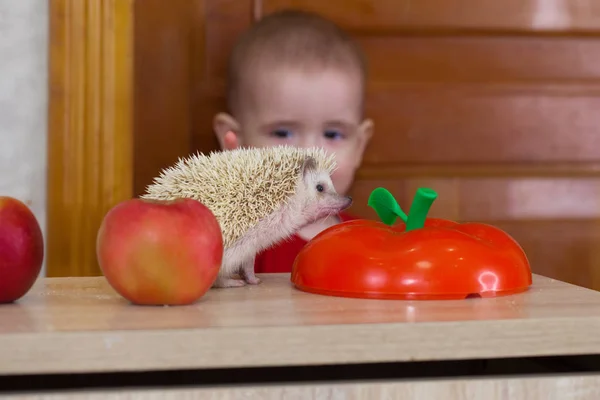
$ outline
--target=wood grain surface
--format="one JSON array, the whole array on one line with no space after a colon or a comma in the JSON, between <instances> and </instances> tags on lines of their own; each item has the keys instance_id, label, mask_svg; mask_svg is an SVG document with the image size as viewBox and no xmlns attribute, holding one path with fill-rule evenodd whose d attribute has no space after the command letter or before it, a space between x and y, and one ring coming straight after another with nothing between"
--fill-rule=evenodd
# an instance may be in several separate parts
<instances>
[{"instance_id":1,"label":"wood grain surface","mask_svg":"<svg viewBox=\"0 0 600 400\"><path fill-rule=\"evenodd\" d=\"M260 11L264 14L283 8L290 7L305 9L317 12L342 24L347 28L368 33L385 31L395 33L403 33L407 30L423 32L449 31L468 32L497 32L526 34L545 33L563 33L570 32L583 33L598 32L600 25L600 4L587 0L552 1L524 0L506 0L501 3L491 0L421 0L417 1L405 0L354 0L334 1L296 0L261 0L255 2L261 4Z\"/></svg>"},{"instance_id":2,"label":"wood grain surface","mask_svg":"<svg viewBox=\"0 0 600 400\"><path fill-rule=\"evenodd\" d=\"M308 294L292 288L288 274L263 275L264 284L236 289L211 290L197 304L183 307L143 307L130 305L110 288L104 278L49 278L40 280L29 294L17 303L0 307L0 374L145 370L157 369L241 367L435 360L600 353L600 293L535 275L534 286L526 293L492 299L471 299L459 301L396 301L349 299Z\"/></svg>"},{"instance_id":3,"label":"wood grain surface","mask_svg":"<svg viewBox=\"0 0 600 400\"><path fill-rule=\"evenodd\" d=\"M46 265L48 276L100 275L95 256L95 241L98 228L105 214L113 205L131 196L133 176L132 144L133 80L133 0L50 0L49 86L48 161L48 219L45 237L47 250Z\"/></svg>"},{"instance_id":4,"label":"wood grain surface","mask_svg":"<svg viewBox=\"0 0 600 400\"><path fill-rule=\"evenodd\" d=\"M7 400L44 400L67 399L96 400L164 400L187 399L218 400L250 399L271 400L291 399L306 400L368 400L372 399L401 400L416 400L433 399L456 400L597 400L600 396L600 375L573 375L538 377L436 379L430 380L410 380L401 382L379 381L374 382L330 383L291 385L282 384L278 385L225 387L140 389L68 391L57 393L48 393L14 394L0 397Z\"/></svg>"}]
</instances>

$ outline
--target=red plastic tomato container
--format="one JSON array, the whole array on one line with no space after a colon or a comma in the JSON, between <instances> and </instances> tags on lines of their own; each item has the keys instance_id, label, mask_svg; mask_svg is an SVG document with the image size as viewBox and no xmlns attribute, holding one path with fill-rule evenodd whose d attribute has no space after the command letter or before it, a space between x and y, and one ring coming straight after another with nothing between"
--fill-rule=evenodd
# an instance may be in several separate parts
<instances>
[{"instance_id":1,"label":"red plastic tomato container","mask_svg":"<svg viewBox=\"0 0 600 400\"><path fill-rule=\"evenodd\" d=\"M371 193L369 203L384 222L367 220L355 220L342 223L325 230L313 238L297 256L293 266L291 278L293 284L300 290L325 295L360 298L422 300L462 299L473 296L492 297L513 294L526 291L533 281L528 260L521 246L506 232L494 226L481 223L459 223L443 219L425 217L437 194L429 189L419 189L408 216L404 214L391 194L381 187ZM399 216L403 222L394 223Z\"/></svg>"}]
</instances>

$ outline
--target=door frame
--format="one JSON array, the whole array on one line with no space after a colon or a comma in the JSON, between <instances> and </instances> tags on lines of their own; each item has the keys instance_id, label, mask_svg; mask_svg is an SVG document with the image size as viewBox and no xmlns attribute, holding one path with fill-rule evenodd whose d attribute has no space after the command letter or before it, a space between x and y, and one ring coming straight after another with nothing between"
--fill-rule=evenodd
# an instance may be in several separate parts
<instances>
[{"instance_id":1,"label":"door frame","mask_svg":"<svg viewBox=\"0 0 600 400\"><path fill-rule=\"evenodd\" d=\"M196 93L206 74L204 51L206 46L205 23L207 3L203 0L169 0L169 7L164 8L165 0L48 0L50 5L48 145L46 266L47 276L96 276L102 274L97 264L95 244L98 229L106 213L115 205L140 194L160 170L192 151L192 117L199 105L195 103Z\"/></svg>"},{"instance_id":2,"label":"door frame","mask_svg":"<svg viewBox=\"0 0 600 400\"><path fill-rule=\"evenodd\" d=\"M49 44L48 155L47 188L46 276L92 276L101 274L96 261L95 246L97 231L104 215L114 204L131 197L133 176L133 131L132 127L133 97L133 76L134 0L49 0L49 15L50 21Z\"/></svg>"}]
</instances>

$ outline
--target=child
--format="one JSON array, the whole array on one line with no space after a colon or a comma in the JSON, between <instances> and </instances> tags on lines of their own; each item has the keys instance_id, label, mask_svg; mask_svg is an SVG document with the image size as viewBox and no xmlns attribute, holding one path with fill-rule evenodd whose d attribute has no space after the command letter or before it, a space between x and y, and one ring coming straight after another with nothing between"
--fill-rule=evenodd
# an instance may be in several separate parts
<instances>
[{"instance_id":1,"label":"child","mask_svg":"<svg viewBox=\"0 0 600 400\"><path fill-rule=\"evenodd\" d=\"M349 37L334 24L314 14L292 10L275 12L263 18L242 35L233 50L229 62L227 100L228 113L218 113L214 119L214 129L222 149L232 149L238 147L263 147L284 144L300 147L320 146L335 154L338 166L332 177L334 186L340 194L347 194L353 181L355 172L360 165L365 148L372 135L373 122L363 117L366 68L362 53ZM344 213L304 227L293 237L257 255L255 266L255 273L291 272L293 261L306 242L322 230L353 217Z\"/></svg>"}]
</instances>

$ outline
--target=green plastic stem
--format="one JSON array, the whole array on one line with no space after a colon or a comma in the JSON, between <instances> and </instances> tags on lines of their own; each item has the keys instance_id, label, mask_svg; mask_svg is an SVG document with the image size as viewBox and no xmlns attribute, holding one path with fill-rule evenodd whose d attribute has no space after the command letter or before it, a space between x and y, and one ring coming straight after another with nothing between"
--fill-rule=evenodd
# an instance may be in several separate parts
<instances>
[{"instance_id":1,"label":"green plastic stem","mask_svg":"<svg viewBox=\"0 0 600 400\"><path fill-rule=\"evenodd\" d=\"M428 188L418 188L414 197L406 222L406 231L423 228L430 208L437 197L437 192Z\"/></svg>"}]
</instances>

